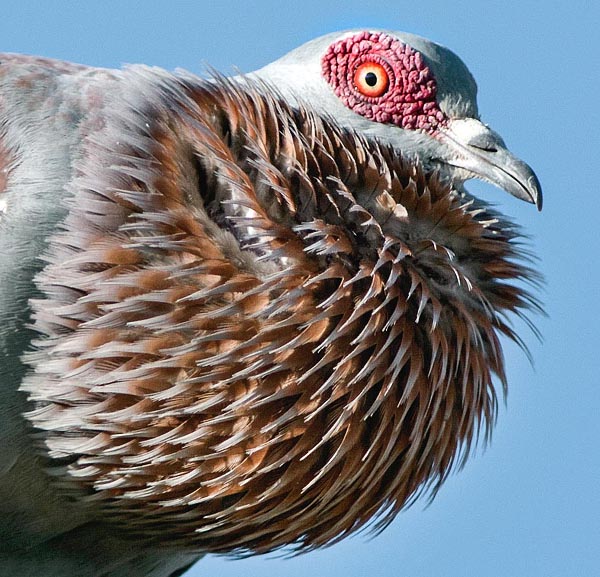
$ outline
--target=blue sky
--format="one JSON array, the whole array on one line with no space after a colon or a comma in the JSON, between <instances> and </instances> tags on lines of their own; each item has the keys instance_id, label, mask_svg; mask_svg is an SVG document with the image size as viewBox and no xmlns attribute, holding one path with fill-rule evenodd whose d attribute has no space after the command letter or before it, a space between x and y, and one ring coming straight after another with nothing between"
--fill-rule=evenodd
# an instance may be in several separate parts
<instances>
[{"instance_id":1,"label":"blue sky","mask_svg":"<svg viewBox=\"0 0 600 577\"><path fill-rule=\"evenodd\" d=\"M478 2L471 0L405 2L401 0L332 1L283 3L274 1L205 3L185 2L36 2L3 1L0 23L0 50L41 55L109 67L138 62L202 73L206 63L224 72L256 69L313 37L331 31L360 26L405 30L426 36L452 48L465 60L479 83L481 117L504 137L511 149L534 167L544 187L545 207L540 215L532 207L486 185L474 183L468 188L495 201L527 229L547 282L541 296L549 317L535 319L545 339L541 344L522 326L536 364L532 367L521 350L508 343L505 349L510 389L507 405L501 411L491 447L477 453L462 472L452 475L431 506L420 503L398 517L390 528L374 540L360 535L326 550L291 559L256 558L237 561L205 558L188 575L217 577L286 575L412 577L576 577L600 574L600 313L600 248L598 222L600 211L600 117L599 110L600 7L589 1Z\"/></svg>"}]
</instances>

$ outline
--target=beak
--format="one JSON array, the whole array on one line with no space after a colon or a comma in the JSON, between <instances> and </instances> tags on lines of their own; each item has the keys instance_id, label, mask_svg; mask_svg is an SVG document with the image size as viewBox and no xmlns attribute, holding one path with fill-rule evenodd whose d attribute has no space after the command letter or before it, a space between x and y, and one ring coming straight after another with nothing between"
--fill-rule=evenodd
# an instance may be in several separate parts
<instances>
[{"instance_id":1,"label":"beak","mask_svg":"<svg viewBox=\"0 0 600 577\"><path fill-rule=\"evenodd\" d=\"M531 167L511 153L500 136L478 120L471 118L451 120L447 127L440 131L440 136L447 146L452 150L451 159L442 161L447 164L464 169L467 173L467 178L478 178L488 182L506 191L518 198L534 204L541 210L543 202L541 184Z\"/></svg>"}]
</instances>

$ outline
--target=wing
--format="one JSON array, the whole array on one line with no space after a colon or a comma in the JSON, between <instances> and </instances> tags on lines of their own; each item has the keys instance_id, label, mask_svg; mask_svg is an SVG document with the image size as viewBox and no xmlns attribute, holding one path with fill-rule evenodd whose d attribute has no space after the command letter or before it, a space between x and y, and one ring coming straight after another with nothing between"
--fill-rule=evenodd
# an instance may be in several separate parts
<instances>
[{"instance_id":1,"label":"wing","mask_svg":"<svg viewBox=\"0 0 600 577\"><path fill-rule=\"evenodd\" d=\"M0 370L0 574L25 576L43 575L50 577L109 575L147 575L164 576L190 564L197 556L150 551L132 545L115 536L114 528L90 520L94 518L82 506L61 495L51 481L34 432L23 415L32 408L25 394L18 390L26 370L21 358L31 344L29 300L38 294L33 278L45 266L42 257L50 235L54 234L68 211L67 200L71 195L70 184L76 172L75 164L85 153L85 144L103 127L107 96L118 90L120 73L27 56L4 54L0 57L0 347L2 357Z\"/></svg>"}]
</instances>

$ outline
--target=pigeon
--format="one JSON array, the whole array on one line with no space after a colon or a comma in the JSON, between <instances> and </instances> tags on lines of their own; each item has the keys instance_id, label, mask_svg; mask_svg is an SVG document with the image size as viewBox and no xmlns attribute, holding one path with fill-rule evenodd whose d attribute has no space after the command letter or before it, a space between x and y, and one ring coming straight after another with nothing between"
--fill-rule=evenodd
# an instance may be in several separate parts
<instances>
[{"instance_id":1,"label":"pigeon","mask_svg":"<svg viewBox=\"0 0 600 577\"><path fill-rule=\"evenodd\" d=\"M379 30L352 30L319 37L256 72L227 77L212 71L206 78L144 66L107 70L23 55L0 54L0 441L0 571L1 575L60 577L176 577L206 553L245 555L277 551L305 552L334 543L359 530L380 531L420 496L433 497L452 469L462 466L479 439L488 439L506 381L500 336L525 344L510 322L542 310L531 288L539 281L515 223L465 189L467 179L483 179L542 209L542 188L533 170L509 151L501 137L478 118L475 80L461 60L447 48L411 34Z\"/></svg>"}]
</instances>

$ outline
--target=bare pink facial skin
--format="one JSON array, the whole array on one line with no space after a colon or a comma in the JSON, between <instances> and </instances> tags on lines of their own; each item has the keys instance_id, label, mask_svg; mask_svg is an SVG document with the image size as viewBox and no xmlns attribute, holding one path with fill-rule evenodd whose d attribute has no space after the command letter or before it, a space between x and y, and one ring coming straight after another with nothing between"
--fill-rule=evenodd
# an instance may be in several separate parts
<instances>
[{"instance_id":1,"label":"bare pink facial skin","mask_svg":"<svg viewBox=\"0 0 600 577\"><path fill-rule=\"evenodd\" d=\"M404 129L419 129L434 135L440 126L446 125L448 119L440 109L436 99L437 89L436 80L419 52L389 35L382 33L373 33L365 31L332 44L322 59L322 74L337 95L349 109L370 120L383 123L394 124ZM356 68L371 62L382 67L388 75L388 88L379 96L366 96L355 83Z\"/></svg>"}]
</instances>

